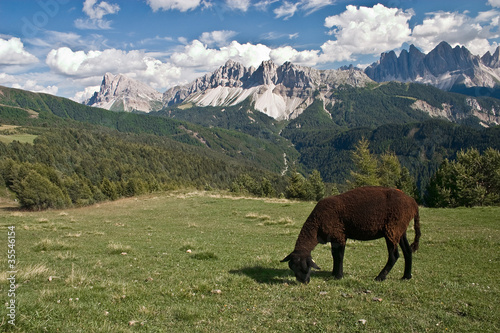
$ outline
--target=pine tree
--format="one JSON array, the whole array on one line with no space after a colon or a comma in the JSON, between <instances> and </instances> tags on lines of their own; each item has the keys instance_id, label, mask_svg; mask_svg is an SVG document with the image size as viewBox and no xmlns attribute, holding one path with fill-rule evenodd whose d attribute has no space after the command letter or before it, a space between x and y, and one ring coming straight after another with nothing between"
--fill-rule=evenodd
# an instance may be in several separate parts
<instances>
[{"instance_id":1,"label":"pine tree","mask_svg":"<svg viewBox=\"0 0 500 333\"><path fill-rule=\"evenodd\" d=\"M430 207L450 207L465 206L467 207L489 205L498 205L500 201L500 152L490 148L482 156L477 149L471 149L459 152L455 161L445 160L431 179L429 186L427 187L426 202Z\"/></svg>"},{"instance_id":2,"label":"pine tree","mask_svg":"<svg viewBox=\"0 0 500 333\"><path fill-rule=\"evenodd\" d=\"M312 195L314 199L314 200L318 201L322 199L325 195L325 185L318 170L313 170L312 174L309 176L308 181L310 187L312 191Z\"/></svg>"},{"instance_id":3,"label":"pine tree","mask_svg":"<svg viewBox=\"0 0 500 333\"><path fill-rule=\"evenodd\" d=\"M373 157L369 150L369 141L364 138L360 140L356 146L356 150L352 154L352 159L355 164L358 171L351 171L351 174L354 179L353 181L348 181L350 188L355 188L363 186L377 186L381 185L379 176L377 174L378 164L377 159Z\"/></svg>"},{"instance_id":4,"label":"pine tree","mask_svg":"<svg viewBox=\"0 0 500 333\"><path fill-rule=\"evenodd\" d=\"M402 171L400 163L397 157L394 153L390 152L386 152L380 156L380 161L379 165L377 169L377 175L380 180L379 183L381 186L390 187L396 187L399 180L401 176L401 171Z\"/></svg>"}]
</instances>

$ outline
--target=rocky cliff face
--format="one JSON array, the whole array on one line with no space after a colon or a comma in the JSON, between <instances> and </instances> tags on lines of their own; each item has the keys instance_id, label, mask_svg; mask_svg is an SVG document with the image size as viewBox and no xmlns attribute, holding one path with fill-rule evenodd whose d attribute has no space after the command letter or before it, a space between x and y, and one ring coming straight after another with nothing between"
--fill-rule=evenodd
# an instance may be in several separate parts
<instances>
[{"instance_id":1,"label":"rocky cliff face","mask_svg":"<svg viewBox=\"0 0 500 333\"><path fill-rule=\"evenodd\" d=\"M457 46L453 49L447 42L442 42L427 54L420 52L415 46L411 45L409 51L403 50L398 58L394 51L382 54L380 60L365 69L365 73L376 82L392 81L413 82L430 84L445 90L452 90L458 86L473 87L483 87L494 88L499 86L500 78L500 62L499 58L500 48L492 55L488 52L481 57L471 54L467 48Z\"/></svg>"},{"instance_id":2,"label":"rocky cliff face","mask_svg":"<svg viewBox=\"0 0 500 333\"><path fill-rule=\"evenodd\" d=\"M95 92L93 96L88 100L84 102L84 104L103 108L115 111L138 111L149 112L153 110L159 110L162 106L162 94L142 82L132 79L122 74L114 75L110 73L106 73L101 84L99 92Z\"/></svg>"},{"instance_id":3,"label":"rocky cliff face","mask_svg":"<svg viewBox=\"0 0 500 333\"><path fill-rule=\"evenodd\" d=\"M214 72L197 79L188 85L175 87L166 91L163 96L163 101L166 106L183 102L191 103L201 106L222 106L235 105L250 97L255 104L255 108L277 119L287 119L296 117L312 103L315 97L327 98L330 90L341 85L348 85L361 88L371 81L363 72L354 69L340 70L318 70L313 68L294 65L288 62L279 66L270 61L265 61L256 69L252 67L247 68L233 61L229 61Z\"/></svg>"}]
</instances>

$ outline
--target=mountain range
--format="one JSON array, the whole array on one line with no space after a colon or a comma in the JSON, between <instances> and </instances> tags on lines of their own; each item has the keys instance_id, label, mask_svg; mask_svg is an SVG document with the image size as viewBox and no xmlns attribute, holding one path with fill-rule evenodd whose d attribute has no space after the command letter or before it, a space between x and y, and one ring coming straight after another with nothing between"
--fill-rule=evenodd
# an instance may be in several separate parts
<instances>
[{"instance_id":1,"label":"mountain range","mask_svg":"<svg viewBox=\"0 0 500 333\"><path fill-rule=\"evenodd\" d=\"M246 67L239 63L230 60L213 72L198 78L188 84L170 88L162 94L143 83L121 74L116 75L105 73L100 89L84 104L116 111L137 111L148 112L177 107L184 109L195 107L225 107L238 105L247 100L251 102L252 108L278 120L287 120L296 118L317 99L322 100L325 108L345 101L339 98L337 92L347 88L363 89L369 87L375 88L388 81L398 81L408 83L423 83L447 91L454 91L484 95L494 95L499 88L500 76L500 47L493 55L489 52L481 57L473 55L464 47L451 47L447 42L443 42L426 55L411 44L409 51L403 50L398 57L394 51L383 53L379 61L362 71L351 66L335 70L320 70L287 62L279 66L271 61L264 61L258 68ZM492 106L481 105L475 97L468 97L465 102L465 107L458 107L446 101L435 104L411 96L414 100L411 107L434 117L455 121L462 120L471 116L476 116L485 127L500 123L500 110Z\"/></svg>"},{"instance_id":2,"label":"mountain range","mask_svg":"<svg viewBox=\"0 0 500 333\"><path fill-rule=\"evenodd\" d=\"M344 84L355 87L364 87L367 83L372 82L365 74L355 69L339 70L319 70L308 67L298 66L288 62L278 66L271 61L265 61L257 68L252 67L246 68L242 64L229 60L222 66L212 73L203 76L188 84L171 88L162 95L146 85L121 74L114 76L108 72L104 77L99 91L83 104L112 110L131 111L154 111L164 106L182 103L200 106L230 106L238 104L249 98L254 104L254 108L276 119L285 119L294 118L302 112L313 102L316 97L328 99L329 92Z\"/></svg>"},{"instance_id":3,"label":"mountain range","mask_svg":"<svg viewBox=\"0 0 500 333\"><path fill-rule=\"evenodd\" d=\"M422 53L413 45L409 46L409 51L403 50L398 57L394 51L382 54L379 61L366 68L364 72L372 79L378 82L394 81L423 83L432 85L444 90L460 92L472 92L475 96L479 94L484 95L498 94L500 82L500 47L497 48L493 55L489 51L481 57L473 54L465 47L457 46L453 48L446 42L442 42L427 54Z\"/></svg>"}]
</instances>

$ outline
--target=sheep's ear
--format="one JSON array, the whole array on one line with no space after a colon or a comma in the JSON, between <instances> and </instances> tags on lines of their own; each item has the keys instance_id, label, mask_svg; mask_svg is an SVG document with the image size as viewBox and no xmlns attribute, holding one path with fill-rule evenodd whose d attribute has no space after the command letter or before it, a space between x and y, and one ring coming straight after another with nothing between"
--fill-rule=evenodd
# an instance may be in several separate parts
<instances>
[{"instance_id":1,"label":"sheep's ear","mask_svg":"<svg viewBox=\"0 0 500 333\"><path fill-rule=\"evenodd\" d=\"M309 266L310 266L318 270L321 270L321 268L313 261L311 257L310 256L307 260Z\"/></svg>"},{"instance_id":2,"label":"sheep's ear","mask_svg":"<svg viewBox=\"0 0 500 333\"><path fill-rule=\"evenodd\" d=\"M287 262L291 260L291 255L293 254L289 254L289 255L279 262Z\"/></svg>"}]
</instances>

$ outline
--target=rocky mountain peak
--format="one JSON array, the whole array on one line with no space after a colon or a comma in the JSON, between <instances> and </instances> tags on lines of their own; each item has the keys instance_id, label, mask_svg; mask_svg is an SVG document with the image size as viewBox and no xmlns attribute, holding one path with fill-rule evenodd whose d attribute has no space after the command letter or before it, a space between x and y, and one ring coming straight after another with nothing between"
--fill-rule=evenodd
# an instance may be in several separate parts
<instances>
[{"instance_id":1,"label":"rocky mountain peak","mask_svg":"<svg viewBox=\"0 0 500 333\"><path fill-rule=\"evenodd\" d=\"M409 51L403 50L398 57L394 51L382 54L379 61L366 68L365 72L369 77L378 82L391 81L414 82L430 84L445 90L462 89L459 87L485 87L494 88L500 80L500 71L499 48L493 56L488 52L482 58L472 54L465 46L458 46L452 47L448 42L441 42L427 54L422 53L414 45L410 46Z\"/></svg>"},{"instance_id":2,"label":"rocky mountain peak","mask_svg":"<svg viewBox=\"0 0 500 333\"><path fill-rule=\"evenodd\" d=\"M99 91L94 93L91 98L84 102L84 104L117 111L139 111L148 112L155 109L158 109L161 104L162 94L142 82L130 78L122 74L113 75L112 73L106 73L103 77Z\"/></svg>"},{"instance_id":3,"label":"rocky mountain peak","mask_svg":"<svg viewBox=\"0 0 500 333\"><path fill-rule=\"evenodd\" d=\"M496 50L493 55L488 51L481 59L482 63L487 66L493 68L500 68L500 45Z\"/></svg>"}]
</instances>

